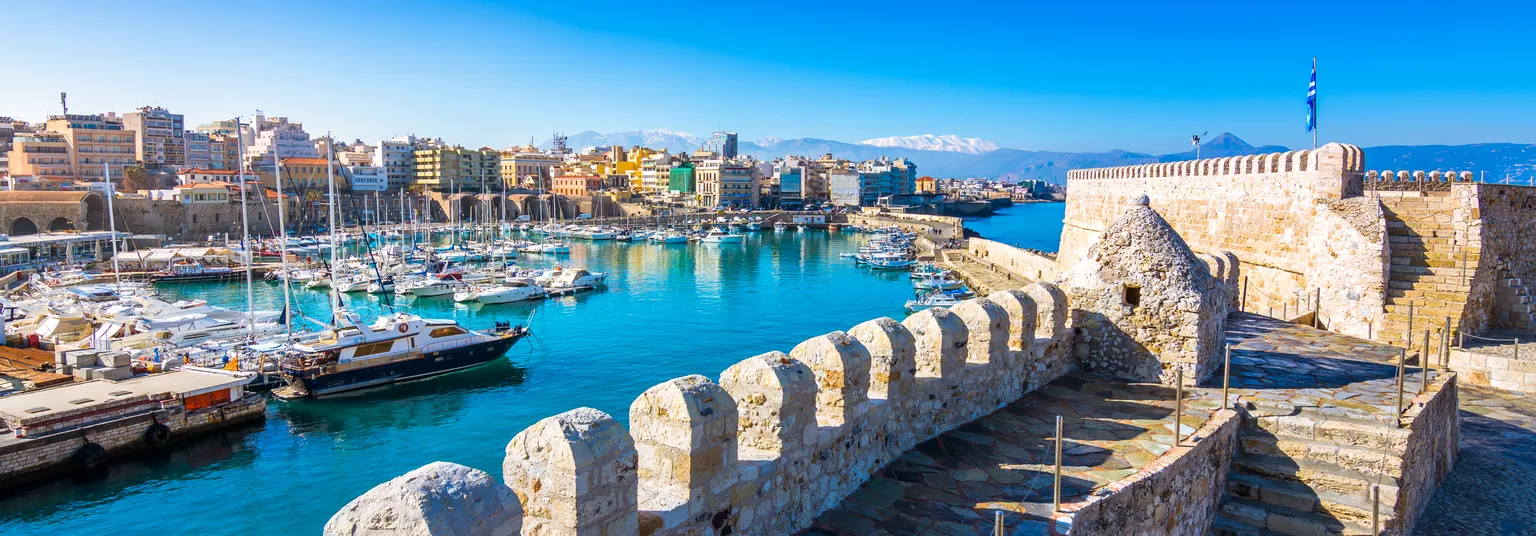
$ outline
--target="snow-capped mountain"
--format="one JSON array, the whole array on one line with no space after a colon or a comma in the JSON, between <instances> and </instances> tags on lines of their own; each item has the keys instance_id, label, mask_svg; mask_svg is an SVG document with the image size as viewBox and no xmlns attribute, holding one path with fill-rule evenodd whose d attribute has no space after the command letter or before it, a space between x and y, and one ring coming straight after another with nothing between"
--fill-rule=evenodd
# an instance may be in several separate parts
<instances>
[{"instance_id":1,"label":"snow-capped mountain","mask_svg":"<svg viewBox=\"0 0 1536 536\"><path fill-rule=\"evenodd\" d=\"M578 150L588 147L600 147L618 145L629 147L638 145L655 149L663 148L676 152L690 152L704 145L705 139L689 133L664 128L645 130L608 133L599 133L591 130L569 135L567 145L573 149ZM553 140L547 140L539 147L548 149L551 145Z\"/></svg>"},{"instance_id":2,"label":"snow-capped mountain","mask_svg":"<svg viewBox=\"0 0 1536 536\"><path fill-rule=\"evenodd\" d=\"M915 136L897 136L871 139L858 142L858 144L880 147L896 147L918 150L957 152L969 154L980 154L998 150L1000 147L994 143L980 138L963 138L956 135L938 135L927 134Z\"/></svg>"}]
</instances>

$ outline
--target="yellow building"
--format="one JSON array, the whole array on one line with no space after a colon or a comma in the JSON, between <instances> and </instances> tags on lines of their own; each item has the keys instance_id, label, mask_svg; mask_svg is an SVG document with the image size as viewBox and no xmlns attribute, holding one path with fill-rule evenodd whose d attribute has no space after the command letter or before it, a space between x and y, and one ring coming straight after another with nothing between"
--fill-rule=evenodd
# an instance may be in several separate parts
<instances>
[{"instance_id":1,"label":"yellow building","mask_svg":"<svg viewBox=\"0 0 1536 536\"><path fill-rule=\"evenodd\" d=\"M923 176L916 178L914 192L917 193L937 193L937 182L935 178L928 176Z\"/></svg>"},{"instance_id":2,"label":"yellow building","mask_svg":"<svg viewBox=\"0 0 1536 536\"><path fill-rule=\"evenodd\" d=\"M79 115L75 114L50 116L45 127L46 131L63 135L67 145L73 178L78 181L97 182L103 180L105 163L117 175L124 167L136 164L136 132L124 129L123 120L112 113L104 114Z\"/></svg>"},{"instance_id":3,"label":"yellow building","mask_svg":"<svg viewBox=\"0 0 1536 536\"><path fill-rule=\"evenodd\" d=\"M327 160L319 158L305 158L289 157L280 160L283 185L283 190L287 192L315 189L327 189ZM261 171L258 176L263 187L276 189L277 185L275 176L271 172ZM330 172L336 183L338 191L348 190L350 186L338 169Z\"/></svg>"},{"instance_id":4,"label":"yellow building","mask_svg":"<svg viewBox=\"0 0 1536 536\"><path fill-rule=\"evenodd\" d=\"M36 177L43 180L68 180L74 178L69 151L69 146L63 134L48 132L41 133L19 133L15 135L8 157L9 164L8 173L14 177Z\"/></svg>"},{"instance_id":5,"label":"yellow building","mask_svg":"<svg viewBox=\"0 0 1536 536\"><path fill-rule=\"evenodd\" d=\"M491 148L469 149L460 146L419 149L414 152L415 183L428 189L442 192L468 190L479 191L483 182L486 189L500 190L496 183L502 176L500 152Z\"/></svg>"}]
</instances>

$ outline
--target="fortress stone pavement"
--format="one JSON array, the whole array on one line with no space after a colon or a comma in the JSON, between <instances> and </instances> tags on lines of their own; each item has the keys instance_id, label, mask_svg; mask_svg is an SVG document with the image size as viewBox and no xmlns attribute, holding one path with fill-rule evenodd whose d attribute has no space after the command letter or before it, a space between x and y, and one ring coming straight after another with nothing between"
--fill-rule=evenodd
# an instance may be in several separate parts
<instances>
[{"instance_id":1,"label":"fortress stone pavement","mask_svg":"<svg viewBox=\"0 0 1536 536\"><path fill-rule=\"evenodd\" d=\"M541 420L510 439L500 477L441 461L377 486L340 510L325 527L326 534L722 535L727 534L990 534L999 514L1009 534L1269 535L1406 534L1444 522L1421 517L1465 495L1454 470L1461 455L1460 378L1445 341L1463 330L1522 329L1532 311L1524 286L1536 264L1520 245L1536 236L1531 189L1470 183L1466 173L1367 173L1360 149L1332 143L1319 150L1070 172L1061 252L1053 257L976 238L941 258L995 274L985 297L895 320L884 317L808 339L791 349L748 357L714 378L692 375L663 382L642 393L629 408L627 429L602 411L583 407ZM1054 447L1064 446L1061 508L1052 507Z\"/></svg>"}]
</instances>

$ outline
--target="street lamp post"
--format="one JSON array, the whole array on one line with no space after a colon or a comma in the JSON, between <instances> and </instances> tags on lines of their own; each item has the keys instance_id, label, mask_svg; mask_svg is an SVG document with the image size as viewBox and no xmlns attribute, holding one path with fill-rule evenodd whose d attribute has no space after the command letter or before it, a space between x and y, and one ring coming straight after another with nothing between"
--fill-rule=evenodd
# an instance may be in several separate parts
<instances>
[{"instance_id":1,"label":"street lamp post","mask_svg":"<svg viewBox=\"0 0 1536 536\"><path fill-rule=\"evenodd\" d=\"M1208 134L1208 131L1200 134L1194 135L1192 137L1192 143L1196 148L1196 160L1200 159L1202 142L1202 137Z\"/></svg>"}]
</instances>

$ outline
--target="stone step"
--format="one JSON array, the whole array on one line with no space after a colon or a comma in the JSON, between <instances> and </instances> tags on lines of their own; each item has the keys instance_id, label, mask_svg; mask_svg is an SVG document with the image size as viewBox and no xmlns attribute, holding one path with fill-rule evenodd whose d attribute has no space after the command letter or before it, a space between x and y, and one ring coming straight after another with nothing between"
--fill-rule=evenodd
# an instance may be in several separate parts
<instances>
[{"instance_id":1,"label":"stone step","mask_svg":"<svg viewBox=\"0 0 1536 536\"><path fill-rule=\"evenodd\" d=\"M1424 283L1438 285L1432 289L1426 286L1424 290L1460 290L1463 286L1464 281L1470 284L1470 279L1464 280L1459 273L1448 275L1422 274L1396 272L1390 274L1389 282Z\"/></svg>"},{"instance_id":2,"label":"stone step","mask_svg":"<svg viewBox=\"0 0 1536 536\"><path fill-rule=\"evenodd\" d=\"M1395 227L1389 224L1387 230L1388 237L1399 236L1415 237L1438 238L1445 238L1450 239L1456 236L1456 232L1454 228L1449 228L1417 226L1406 224Z\"/></svg>"},{"instance_id":3,"label":"stone step","mask_svg":"<svg viewBox=\"0 0 1536 536\"><path fill-rule=\"evenodd\" d=\"M1395 420L1387 416L1382 418L1353 415L1344 408L1291 408L1287 414L1261 415L1262 407L1255 410L1255 418L1245 419L1244 427L1262 430L1275 436L1344 444L1360 447L1396 452L1405 448L1409 430L1397 428Z\"/></svg>"},{"instance_id":4,"label":"stone step","mask_svg":"<svg viewBox=\"0 0 1536 536\"><path fill-rule=\"evenodd\" d=\"M1429 300L1442 303L1464 303L1467 297L1466 292L1404 289L1389 289L1387 293L1387 303L1406 303L1411 300Z\"/></svg>"},{"instance_id":5,"label":"stone step","mask_svg":"<svg viewBox=\"0 0 1536 536\"><path fill-rule=\"evenodd\" d=\"M1246 429L1239 437L1239 452L1248 455L1290 460L1301 467L1314 469L1335 468L1348 473L1371 477L1400 477L1403 462L1400 456L1390 451L1290 437L1280 437Z\"/></svg>"},{"instance_id":6,"label":"stone step","mask_svg":"<svg viewBox=\"0 0 1536 536\"><path fill-rule=\"evenodd\" d=\"M1229 497L1281 507L1300 512L1310 512L1324 515L1348 523L1353 523L1366 527L1370 526L1372 514L1372 498L1369 492L1362 496L1337 494L1312 488L1300 483L1278 481L1246 475L1229 475L1227 483ZM1390 517L1399 491L1395 488L1382 488L1380 493L1379 521L1384 525Z\"/></svg>"},{"instance_id":7,"label":"stone step","mask_svg":"<svg viewBox=\"0 0 1536 536\"><path fill-rule=\"evenodd\" d=\"M1335 535L1362 536L1370 534L1369 519L1364 526L1331 518L1321 514L1299 511L1265 503L1250 501L1230 496L1222 503L1220 513L1232 521L1264 530L1255 534L1277 534L1291 536L1331 536Z\"/></svg>"},{"instance_id":8,"label":"stone step","mask_svg":"<svg viewBox=\"0 0 1536 536\"><path fill-rule=\"evenodd\" d=\"M1212 532L1213 536L1268 536L1275 533L1235 520L1228 516L1226 512L1219 510L1212 526Z\"/></svg>"},{"instance_id":9,"label":"stone step","mask_svg":"<svg viewBox=\"0 0 1536 536\"><path fill-rule=\"evenodd\" d=\"M1415 328L1427 327L1432 330L1444 322L1444 317L1448 315L1454 319L1460 316L1460 312L1444 309L1415 307L1414 324ZM1387 331L1389 327L1400 327L1405 328L1409 326L1409 317L1406 306L1390 305L1389 307L1401 307L1399 311L1385 313L1384 317L1385 321L1382 326L1382 331ZM1429 324L1422 323L1427 317Z\"/></svg>"},{"instance_id":10,"label":"stone step","mask_svg":"<svg viewBox=\"0 0 1536 536\"><path fill-rule=\"evenodd\" d=\"M1389 235L1388 239L1391 248L1395 251L1400 245L1409 246L1450 246L1454 244L1452 237L1446 236L1413 236Z\"/></svg>"},{"instance_id":11,"label":"stone step","mask_svg":"<svg viewBox=\"0 0 1536 536\"><path fill-rule=\"evenodd\" d=\"M1461 270L1465 269L1468 274L1476 273L1476 262L1470 262L1464 267L1462 262L1458 259L1442 258L1432 259L1417 255L1405 255L1403 256L1393 256L1390 263L1394 266L1407 266L1449 269ZM1450 257L1448 254L1441 257Z\"/></svg>"}]
</instances>

